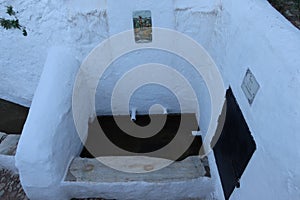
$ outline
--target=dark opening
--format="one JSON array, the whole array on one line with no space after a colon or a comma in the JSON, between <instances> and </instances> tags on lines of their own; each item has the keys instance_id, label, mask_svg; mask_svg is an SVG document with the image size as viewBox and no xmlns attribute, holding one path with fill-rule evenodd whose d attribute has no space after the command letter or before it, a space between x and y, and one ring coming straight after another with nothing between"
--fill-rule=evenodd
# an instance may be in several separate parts
<instances>
[{"instance_id":1,"label":"dark opening","mask_svg":"<svg viewBox=\"0 0 300 200\"><path fill-rule=\"evenodd\" d=\"M236 187L239 188L240 184L239 180L242 175L252 156L256 149L256 145L247 124L239 107L230 87L226 92L227 108L226 117L224 127L222 131L221 135L218 141L213 149L220 176L224 194L225 199L229 199L230 196Z\"/></svg>"},{"instance_id":2,"label":"dark opening","mask_svg":"<svg viewBox=\"0 0 300 200\"><path fill-rule=\"evenodd\" d=\"M0 100L0 132L3 132L9 134L21 134L22 130L28 114L29 108L20 105L1 99Z\"/></svg>"},{"instance_id":3,"label":"dark opening","mask_svg":"<svg viewBox=\"0 0 300 200\"><path fill-rule=\"evenodd\" d=\"M135 153L147 153L155 151L160 149L170 143L178 132L179 125L182 120L189 121L181 130L186 137L193 137L193 142L185 152L178 158L173 157L172 154L164 155L155 155L158 157L165 158L173 160L182 160L189 156L195 155L199 155L199 152L202 145L202 140L201 136L192 136L192 131L199 130L197 120L194 114L172 114L167 116L166 122L163 128L155 135L151 137L147 138L140 138L132 136L122 131L116 123L113 116L99 116L98 121L103 131L108 139L117 146L127 151ZM136 117L135 123L140 126L145 126L150 123L150 119L149 115L141 115ZM84 146L84 148L80 156L83 157L92 158L100 156L107 156L110 154L100 151L98 155L92 155ZM130 116L118 116L120 119L128 122L130 120ZM94 136L89 133L88 138L86 144L90 141L96 140ZM162 115L152 115L151 117L158 118L162 117Z\"/></svg>"}]
</instances>

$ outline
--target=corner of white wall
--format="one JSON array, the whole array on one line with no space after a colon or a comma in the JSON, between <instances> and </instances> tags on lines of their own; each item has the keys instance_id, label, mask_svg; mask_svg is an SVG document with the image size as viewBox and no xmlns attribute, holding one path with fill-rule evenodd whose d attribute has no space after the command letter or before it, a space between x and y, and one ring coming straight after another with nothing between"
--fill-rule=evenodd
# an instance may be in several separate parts
<instances>
[{"instance_id":1,"label":"corner of white wall","mask_svg":"<svg viewBox=\"0 0 300 200\"><path fill-rule=\"evenodd\" d=\"M16 167L18 168L22 185L26 193L30 199L40 199L52 197L56 199L60 199L60 192L59 185L64 176L71 159L79 153L81 147L82 147L74 125L72 113L72 99L73 85L79 65L78 61L74 59L69 49L62 47L54 47L50 49L41 78L33 99L32 103L18 146L16 156Z\"/></svg>"},{"instance_id":2,"label":"corner of white wall","mask_svg":"<svg viewBox=\"0 0 300 200\"><path fill-rule=\"evenodd\" d=\"M300 83L300 59L299 55L300 49L300 32L265 0L247 0L245 1L223 1L222 11L216 23L216 30L212 36L210 51L221 70L225 80L231 87L256 143L257 148L241 179L241 188L235 190L230 199L294 199L300 196L299 182L300 178L300 162L294 162L300 158L299 144L300 138L298 131L300 127ZM252 71L261 86L252 105L250 106L241 88L242 81L248 67Z\"/></svg>"}]
</instances>

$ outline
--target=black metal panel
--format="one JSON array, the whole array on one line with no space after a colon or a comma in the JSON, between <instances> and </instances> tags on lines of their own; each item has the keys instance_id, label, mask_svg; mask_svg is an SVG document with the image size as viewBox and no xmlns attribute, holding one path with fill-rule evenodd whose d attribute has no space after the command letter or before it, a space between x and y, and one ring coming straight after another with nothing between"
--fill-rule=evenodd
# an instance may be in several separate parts
<instances>
[{"instance_id":1,"label":"black metal panel","mask_svg":"<svg viewBox=\"0 0 300 200\"><path fill-rule=\"evenodd\" d=\"M230 196L236 187L239 188L241 183L239 181L247 165L256 149L256 145L246 122L240 109L232 92L231 88L229 88L226 93L227 107L226 118L223 130L220 137L218 141L213 149L221 180L225 199L229 199Z\"/></svg>"}]
</instances>

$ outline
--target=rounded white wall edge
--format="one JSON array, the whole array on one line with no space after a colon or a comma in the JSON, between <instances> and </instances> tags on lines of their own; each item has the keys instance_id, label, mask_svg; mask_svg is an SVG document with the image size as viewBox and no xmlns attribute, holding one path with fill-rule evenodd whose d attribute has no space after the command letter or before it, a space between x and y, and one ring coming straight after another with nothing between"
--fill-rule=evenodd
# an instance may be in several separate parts
<instances>
[{"instance_id":1,"label":"rounded white wall edge","mask_svg":"<svg viewBox=\"0 0 300 200\"><path fill-rule=\"evenodd\" d=\"M37 89L34 96L31 107L18 144L16 155L16 166L19 170L20 178L23 188L27 195L31 199L57 199L64 198L60 188L60 184L70 161L74 156L78 154L82 146L75 129L71 109L72 90L74 81L79 65L78 61L73 57L68 48L62 47L52 47L49 51L43 72Z\"/></svg>"}]
</instances>

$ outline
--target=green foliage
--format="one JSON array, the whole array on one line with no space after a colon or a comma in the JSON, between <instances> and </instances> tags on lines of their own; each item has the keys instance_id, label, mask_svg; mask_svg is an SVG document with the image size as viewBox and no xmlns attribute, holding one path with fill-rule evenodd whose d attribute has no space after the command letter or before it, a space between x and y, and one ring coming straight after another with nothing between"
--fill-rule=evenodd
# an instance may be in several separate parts
<instances>
[{"instance_id":1,"label":"green foliage","mask_svg":"<svg viewBox=\"0 0 300 200\"><path fill-rule=\"evenodd\" d=\"M11 16L15 16L16 12L14 11L12 6L7 6L7 10L6 13Z\"/></svg>"},{"instance_id":2,"label":"green foliage","mask_svg":"<svg viewBox=\"0 0 300 200\"><path fill-rule=\"evenodd\" d=\"M18 13L14 11L12 6L7 6L6 9L7 7L6 13L10 16L14 18L12 19L10 19L0 18L0 26L7 30L10 29L17 29L21 30L24 36L28 36L27 35L26 27L21 25L16 15Z\"/></svg>"}]
</instances>

